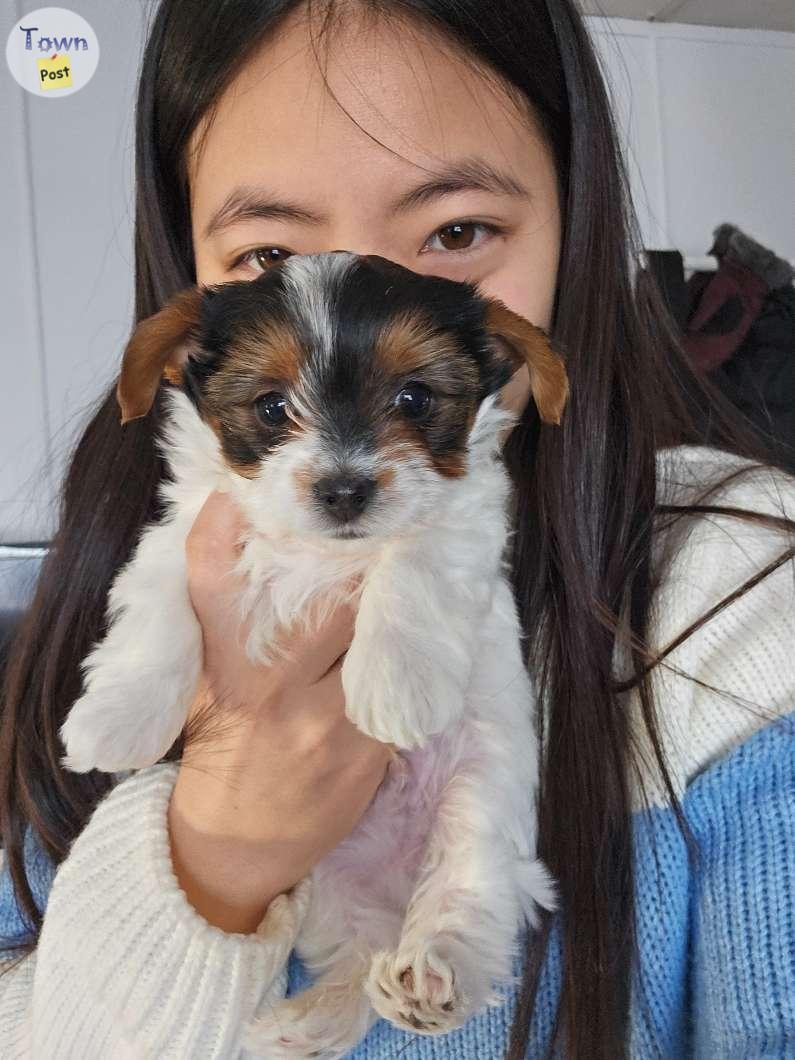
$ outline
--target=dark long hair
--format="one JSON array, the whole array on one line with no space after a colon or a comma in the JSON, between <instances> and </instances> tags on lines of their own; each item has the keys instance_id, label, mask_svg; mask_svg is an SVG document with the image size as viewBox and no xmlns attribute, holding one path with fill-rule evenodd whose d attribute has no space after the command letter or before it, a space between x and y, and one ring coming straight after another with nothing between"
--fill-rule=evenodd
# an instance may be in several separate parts
<instances>
[{"instance_id":1,"label":"dark long hair","mask_svg":"<svg viewBox=\"0 0 795 1060\"><path fill-rule=\"evenodd\" d=\"M409 16L437 28L501 77L530 103L554 152L562 206L563 238L552 330L566 354L572 394L561 428L541 426L531 404L507 445L506 457L518 496L513 577L531 666L548 709L548 732L541 732L540 851L558 880L565 915L561 997L554 1039L570 1057L596 1060L626 1056L630 971L637 954L634 929L632 837L628 778L635 764L629 735L625 691L635 687L663 781L683 829L687 829L661 751L648 672L655 663L644 648L655 575L650 560L655 521L656 449L703 441L708 420L711 444L770 466L784 466L707 381L693 374L680 348L673 322L652 286L633 290L631 261L640 244L610 107L592 44L571 0L360 0L374 15ZM42 571L34 601L11 648L0 732L0 808L3 846L18 899L32 930L23 952L35 949L42 920L27 880L22 843L29 823L56 866L113 782L109 774L72 774L61 769L59 729L80 690L79 663L104 631L106 593L118 568L129 558L144 525L159 515L155 489L165 473L154 444L162 406L122 427L113 387L99 404L76 448L63 486L59 528ZM296 0L163 0L152 23L140 78L136 117L135 321L144 320L195 278L185 154L188 139L249 55L297 5ZM529 937L525 976L511 1034L509 1058L523 1057L550 920L539 935ZM633 636L633 679L619 687L611 675L618 615L627 614ZM706 493L693 506L668 506L669 523L694 511L718 511ZM179 740L166 758L180 760Z\"/></svg>"}]
</instances>

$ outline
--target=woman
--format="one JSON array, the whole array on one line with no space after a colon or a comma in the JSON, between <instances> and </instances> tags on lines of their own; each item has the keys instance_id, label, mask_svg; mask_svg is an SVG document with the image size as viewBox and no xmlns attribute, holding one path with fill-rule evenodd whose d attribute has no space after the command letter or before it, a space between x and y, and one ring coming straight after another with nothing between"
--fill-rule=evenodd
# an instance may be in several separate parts
<instances>
[{"instance_id":1,"label":"woman","mask_svg":"<svg viewBox=\"0 0 795 1060\"><path fill-rule=\"evenodd\" d=\"M515 488L514 586L544 708L539 719L544 757L539 803L540 853L558 880L562 911L521 942L516 987L505 1002L437 1043L378 1022L351 1056L536 1057L555 1045L569 1057L785 1056L794 1049L791 747L783 717L793 707L792 539L795 485L706 385L691 376L660 302L631 295L632 215L605 92L588 38L570 0L304 5L286 0L164 0L154 21L143 64L137 113L136 320L148 317L183 286L252 277L285 255L340 248L381 254L416 270L472 281L551 332L566 352L572 395L561 428L541 427L521 374L509 384L504 399L523 413L505 448ZM162 467L154 444L162 406L122 429L111 389L78 444L65 484L61 524L6 679L2 725L2 830L7 862L5 934L13 936L12 880L29 925L24 962L10 961L0 984L0 1039L4 1056L238 1056L241 1027L261 1003L298 993L308 981L299 961L254 932L272 914L300 929L311 868L358 824L385 773L388 752L348 724L343 709L339 662L351 640L353 615L339 612L314 640L298 642L290 669L252 669L218 621L239 526L237 513L211 497L187 542L191 597L205 633L205 674L186 731L163 762L127 777L62 772L58 729L80 690L79 662L101 632L108 585L156 510ZM709 409L715 449L698 446L697 418Z\"/></svg>"}]
</instances>

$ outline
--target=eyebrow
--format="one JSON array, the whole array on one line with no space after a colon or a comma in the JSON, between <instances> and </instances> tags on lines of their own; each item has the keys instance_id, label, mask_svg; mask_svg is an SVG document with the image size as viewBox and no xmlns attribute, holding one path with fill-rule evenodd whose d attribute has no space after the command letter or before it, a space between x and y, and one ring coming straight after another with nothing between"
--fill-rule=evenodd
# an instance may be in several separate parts
<instances>
[{"instance_id":1,"label":"eyebrow","mask_svg":"<svg viewBox=\"0 0 795 1060\"><path fill-rule=\"evenodd\" d=\"M484 159L471 157L446 164L429 179L403 193L389 204L388 211L394 214L402 214L456 192L476 190L493 194L529 200L530 192L511 175L496 168ZM241 185L233 189L205 227L204 238L208 239L219 232L240 222L257 219L290 221L307 226L329 224L328 216L287 200L276 198L264 188L247 185Z\"/></svg>"}]
</instances>

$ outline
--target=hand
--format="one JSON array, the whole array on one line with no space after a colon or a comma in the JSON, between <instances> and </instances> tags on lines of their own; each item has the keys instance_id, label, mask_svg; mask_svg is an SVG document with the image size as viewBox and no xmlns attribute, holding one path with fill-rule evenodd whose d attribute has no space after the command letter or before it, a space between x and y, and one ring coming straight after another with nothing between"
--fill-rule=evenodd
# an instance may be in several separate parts
<instances>
[{"instance_id":1,"label":"hand","mask_svg":"<svg viewBox=\"0 0 795 1060\"><path fill-rule=\"evenodd\" d=\"M235 599L240 587L231 574L244 524L241 512L227 496L212 493L196 520L186 542L190 597L203 631L205 668L202 681L186 726L183 756L169 811L175 862L186 893L205 916L215 911L215 922L229 930L253 930L272 896L293 886L352 831L368 807L394 755L390 747L360 732L347 718L340 674L343 658L353 638L355 615L351 608L340 606L315 634L292 636L290 659L267 667L251 664L244 650L247 629L235 629Z\"/></svg>"}]
</instances>

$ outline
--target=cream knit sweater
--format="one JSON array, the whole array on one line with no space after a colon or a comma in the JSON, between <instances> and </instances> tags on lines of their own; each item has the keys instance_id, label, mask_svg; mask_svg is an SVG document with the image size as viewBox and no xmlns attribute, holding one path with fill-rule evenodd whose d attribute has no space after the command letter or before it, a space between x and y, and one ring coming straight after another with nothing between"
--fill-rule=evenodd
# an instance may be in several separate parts
<instances>
[{"instance_id":1,"label":"cream knit sweater","mask_svg":"<svg viewBox=\"0 0 795 1060\"><path fill-rule=\"evenodd\" d=\"M35 1060L151 1058L246 1058L238 1040L242 1025L259 1007L286 995L288 959L311 896L311 877L273 901L256 935L228 934L209 924L190 906L173 873L166 814L178 767L161 763L123 777L99 805L51 882L38 950L0 977L0 1055L6 1060ZM792 668L783 673L795 647L793 565L791 561L720 614L668 660L708 682L764 704L776 715L794 710ZM676 558L661 587L654 618L652 644L662 644L784 548L787 539L761 528L710 515L691 520L691 532L677 544ZM765 718L667 671L659 675L657 693L664 739L678 790L765 725ZM676 499L738 461L703 447L686 447L659 453L660 491L665 499ZM714 501L795 517L795 482L783 475L742 475ZM636 806L667 806L666 794L651 780L644 805L636 789ZM754 643L753 659L744 647Z\"/></svg>"}]
</instances>

